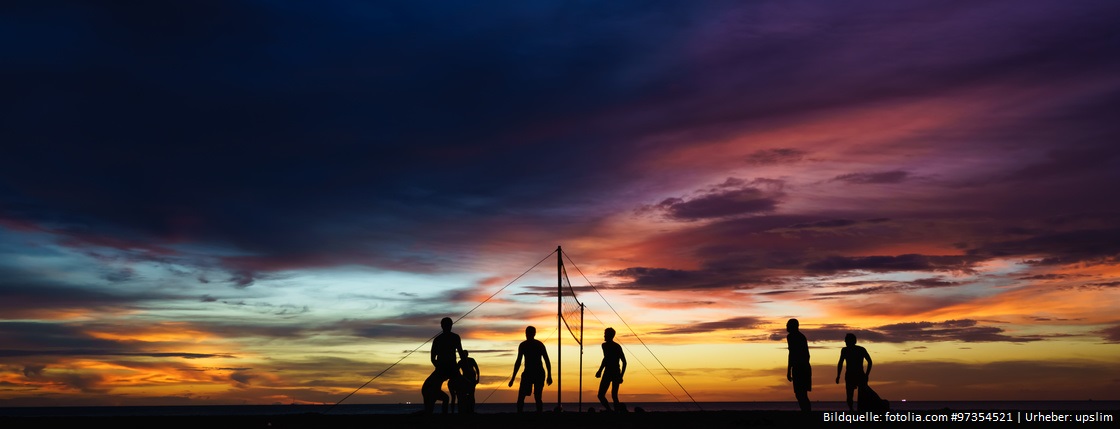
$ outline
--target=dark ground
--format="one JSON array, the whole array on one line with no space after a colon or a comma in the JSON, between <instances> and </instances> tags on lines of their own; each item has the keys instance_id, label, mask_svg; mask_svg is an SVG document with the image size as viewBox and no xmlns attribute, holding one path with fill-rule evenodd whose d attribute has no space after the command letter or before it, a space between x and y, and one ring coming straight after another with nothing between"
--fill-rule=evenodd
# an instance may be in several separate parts
<instances>
[{"instance_id":1,"label":"dark ground","mask_svg":"<svg viewBox=\"0 0 1120 429\"><path fill-rule=\"evenodd\" d=\"M366 429L397 428L420 429L622 429L654 429L795 428L964 428L1035 427L1058 428L1067 427L1090 428L1116 427L1116 422L1073 423L957 422L936 423L932 422L858 422L824 421L822 412L803 413L795 411L684 411L680 412L633 412L617 414L595 413L516 413L428 415L420 414L346 414L333 415L313 413L301 414L215 416L120 416L112 417L70 416L0 417L0 428L101 428L120 429L133 428L156 429L188 428L193 429L253 428L282 429L288 428L341 429L359 428Z\"/></svg>"},{"instance_id":2,"label":"dark ground","mask_svg":"<svg viewBox=\"0 0 1120 429\"><path fill-rule=\"evenodd\" d=\"M596 428L629 429L673 428L688 429L745 428L756 427L794 427L811 426L821 420L820 414L803 415L797 412L781 411L697 411L693 412L654 412L615 414L593 413L510 413L458 415L381 414L373 415L339 415L303 414L232 416L176 416L60 417L0 417L0 428L109 428L113 429L136 428L152 429L175 428L208 429L236 428L240 429L267 428L271 429L298 428L344 429L357 428L464 429L498 429L513 428L536 429L589 429Z\"/></svg>"}]
</instances>

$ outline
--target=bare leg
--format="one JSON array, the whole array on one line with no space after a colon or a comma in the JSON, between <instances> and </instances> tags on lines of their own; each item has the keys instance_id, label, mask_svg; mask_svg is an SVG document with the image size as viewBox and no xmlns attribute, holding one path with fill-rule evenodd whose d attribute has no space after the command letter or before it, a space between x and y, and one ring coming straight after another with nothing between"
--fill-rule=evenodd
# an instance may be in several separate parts
<instances>
[{"instance_id":1,"label":"bare leg","mask_svg":"<svg viewBox=\"0 0 1120 429\"><path fill-rule=\"evenodd\" d=\"M811 411L811 403L808 397L807 391L803 390L795 390L795 395L798 401L799 406L801 410L806 412ZM850 400L849 405L850 407Z\"/></svg>"},{"instance_id":2,"label":"bare leg","mask_svg":"<svg viewBox=\"0 0 1120 429\"><path fill-rule=\"evenodd\" d=\"M617 381L612 381L612 397L615 407L615 411L622 411L619 401L618 396L619 385Z\"/></svg>"},{"instance_id":3,"label":"bare leg","mask_svg":"<svg viewBox=\"0 0 1120 429\"><path fill-rule=\"evenodd\" d=\"M598 398L604 409L604 410L608 412L612 410L606 398L606 393L608 386L610 382L606 377L603 377L600 382L598 393ZM615 401L617 404L617 396Z\"/></svg>"}]
</instances>

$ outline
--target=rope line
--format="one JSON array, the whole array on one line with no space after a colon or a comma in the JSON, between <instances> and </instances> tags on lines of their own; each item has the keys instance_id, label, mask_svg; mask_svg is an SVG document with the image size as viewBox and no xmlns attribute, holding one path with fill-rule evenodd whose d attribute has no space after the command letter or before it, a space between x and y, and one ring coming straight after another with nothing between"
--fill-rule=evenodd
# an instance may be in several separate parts
<instances>
[{"instance_id":1,"label":"rope line","mask_svg":"<svg viewBox=\"0 0 1120 429\"><path fill-rule=\"evenodd\" d=\"M388 367L383 370L368 381L344 397L329 408L323 414L327 414L337 406L394 367L436 338L440 334L436 334L414 349L410 351L403 357ZM553 251L524 272L515 278L464 314L454 321L456 323L464 318L492 299L504 290L551 257L557 251Z\"/></svg>"},{"instance_id":2,"label":"rope line","mask_svg":"<svg viewBox=\"0 0 1120 429\"><path fill-rule=\"evenodd\" d=\"M634 360L648 372L654 380L658 382L677 402L682 402L678 396L670 389L664 383L636 354L630 352L630 348L620 343L619 345L624 348L633 360ZM597 321L604 326L608 325L596 316L591 310L587 310L593 317Z\"/></svg>"},{"instance_id":3,"label":"rope line","mask_svg":"<svg viewBox=\"0 0 1120 429\"><path fill-rule=\"evenodd\" d=\"M642 345L658 363L662 368L674 381L693 402L696 406L702 410L701 406L695 399L671 372L665 366L649 347L641 338L602 294L590 281L578 266L568 257L566 252L562 252L585 280L587 281L589 286L598 294L612 311Z\"/></svg>"},{"instance_id":4,"label":"rope line","mask_svg":"<svg viewBox=\"0 0 1120 429\"><path fill-rule=\"evenodd\" d=\"M506 383L498 383L498 385L493 389L490 392L481 402L475 402L485 404L491 396L504 386L508 387ZM542 343L552 339L552 336L559 332L554 328L552 332L547 336L540 340Z\"/></svg>"}]
</instances>

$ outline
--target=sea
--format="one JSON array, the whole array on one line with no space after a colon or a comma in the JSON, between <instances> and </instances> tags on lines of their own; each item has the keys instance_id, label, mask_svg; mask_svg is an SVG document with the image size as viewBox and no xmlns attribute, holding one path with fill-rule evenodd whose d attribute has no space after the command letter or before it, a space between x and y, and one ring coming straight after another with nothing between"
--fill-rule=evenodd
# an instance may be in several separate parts
<instances>
[{"instance_id":1,"label":"sea","mask_svg":"<svg viewBox=\"0 0 1120 429\"><path fill-rule=\"evenodd\" d=\"M0 407L0 416L25 417L58 416L101 417L126 416L223 416L246 415L326 414L345 415L386 414L414 414L422 411L422 403L397 403L396 404L250 405L164 406L34 407ZM1097 411L1115 413L1120 412L1120 401L1085 401L891 401L891 411ZM629 411L664 412L703 411L798 411L798 406L795 401L783 402L656 402L627 404ZM515 403L476 404L476 412L480 414L516 412ZM813 403L813 411L847 411L846 402L819 401ZM565 403L562 408L568 412L585 412L600 408L598 403ZM551 411L555 409L555 404L546 404L545 409ZM533 403L526 403L526 410L533 410Z\"/></svg>"}]
</instances>

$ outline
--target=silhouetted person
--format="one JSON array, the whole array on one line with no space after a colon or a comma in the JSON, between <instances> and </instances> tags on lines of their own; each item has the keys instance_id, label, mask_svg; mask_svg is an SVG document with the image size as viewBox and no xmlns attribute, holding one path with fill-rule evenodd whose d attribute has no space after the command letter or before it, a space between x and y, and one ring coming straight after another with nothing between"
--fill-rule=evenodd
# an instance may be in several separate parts
<instances>
[{"instance_id":1,"label":"silhouetted person","mask_svg":"<svg viewBox=\"0 0 1120 429\"><path fill-rule=\"evenodd\" d=\"M522 413L524 405L524 398L530 394L534 396L537 412L543 412L542 392L546 379L548 385L552 385L551 366L547 351L543 343L534 339L536 331L533 326L528 326L525 330L526 340L520 343L511 379L507 386L512 387L524 356L525 366L520 385L517 402L517 411ZM541 365L542 359L544 366Z\"/></svg>"},{"instance_id":2,"label":"silhouetted person","mask_svg":"<svg viewBox=\"0 0 1120 429\"><path fill-rule=\"evenodd\" d=\"M787 332L788 361L787 366L787 380L792 382L795 395L801 410L806 412L811 411L811 404L808 398L808 393L812 388L812 376L809 351L806 336L799 331L799 321L795 319L789 319L786 326Z\"/></svg>"},{"instance_id":3,"label":"silhouetted person","mask_svg":"<svg viewBox=\"0 0 1120 429\"><path fill-rule=\"evenodd\" d=\"M480 382L480 370L475 360L469 357L469 352L461 349L460 354L461 359L458 364L458 368L461 373L460 385L456 389L462 414L463 413L473 413L474 411L476 385Z\"/></svg>"},{"instance_id":4,"label":"silhouetted person","mask_svg":"<svg viewBox=\"0 0 1120 429\"><path fill-rule=\"evenodd\" d=\"M448 407L449 397L447 393L443 392L442 387L443 382L438 371L434 371L424 380L421 391L424 401L424 412L430 414L434 412L435 402L440 401L442 405L442 410L444 414L448 413Z\"/></svg>"},{"instance_id":5,"label":"silhouetted person","mask_svg":"<svg viewBox=\"0 0 1120 429\"><path fill-rule=\"evenodd\" d=\"M867 385L870 372L872 368L872 361L866 349L860 346L856 346L856 336L849 332L845 337L846 347L842 348L838 362L836 382L839 385L841 372L846 360L848 368L845 374L846 400L850 411L854 411L853 396L856 389ZM863 362L866 358L867 364L865 372Z\"/></svg>"},{"instance_id":6,"label":"silhouetted person","mask_svg":"<svg viewBox=\"0 0 1120 429\"><path fill-rule=\"evenodd\" d=\"M598 397L606 412L612 411L606 397L606 391L610 386L615 411L621 411L625 408L620 403L618 397L619 384L622 384L627 365L626 359L620 344L613 341L616 334L614 328L606 328L604 332L604 340L602 344L603 358L600 366L595 375L596 379L601 377L598 393Z\"/></svg>"},{"instance_id":7,"label":"silhouetted person","mask_svg":"<svg viewBox=\"0 0 1120 429\"><path fill-rule=\"evenodd\" d=\"M453 323L452 318L446 317L441 320L442 333L435 337L430 355L431 361L435 368L432 373L425 381L422 389L425 405L425 412L430 413L434 412L434 404L436 400L443 400L443 413L448 413L448 397L442 390L442 382L451 380L450 384L462 384L457 380L461 377L456 362L456 354L462 350L461 338L451 331Z\"/></svg>"}]
</instances>

